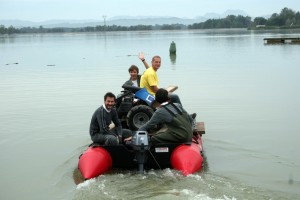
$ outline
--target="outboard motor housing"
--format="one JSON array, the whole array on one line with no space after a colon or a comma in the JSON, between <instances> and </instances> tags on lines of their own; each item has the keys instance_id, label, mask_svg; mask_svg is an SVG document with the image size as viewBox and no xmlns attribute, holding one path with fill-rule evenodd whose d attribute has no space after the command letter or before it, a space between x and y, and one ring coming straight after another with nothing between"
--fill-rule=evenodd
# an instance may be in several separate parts
<instances>
[{"instance_id":1,"label":"outboard motor housing","mask_svg":"<svg viewBox=\"0 0 300 200\"><path fill-rule=\"evenodd\" d=\"M150 149L148 132L146 131L135 131L131 142L133 149L135 152L136 157L138 165L138 172L140 173L144 173L144 165L147 161L148 156L147 155L147 150L149 150Z\"/></svg>"}]
</instances>

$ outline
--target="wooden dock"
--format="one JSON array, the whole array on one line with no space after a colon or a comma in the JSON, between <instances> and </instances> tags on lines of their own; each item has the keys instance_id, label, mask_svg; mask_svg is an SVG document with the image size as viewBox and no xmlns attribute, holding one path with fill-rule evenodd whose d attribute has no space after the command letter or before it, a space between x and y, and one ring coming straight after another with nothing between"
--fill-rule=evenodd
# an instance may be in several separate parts
<instances>
[{"instance_id":1,"label":"wooden dock","mask_svg":"<svg viewBox=\"0 0 300 200\"><path fill-rule=\"evenodd\" d=\"M264 43L267 44L300 44L300 37L296 38L264 38Z\"/></svg>"},{"instance_id":2,"label":"wooden dock","mask_svg":"<svg viewBox=\"0 0 300 200\"><path fill-rule=\"evenodd\" d=\"M196 128L197 129L193 130L202 135L203 134L205 134L205 129L204 122L196 122Z\"/></svg>"}]
</instances>

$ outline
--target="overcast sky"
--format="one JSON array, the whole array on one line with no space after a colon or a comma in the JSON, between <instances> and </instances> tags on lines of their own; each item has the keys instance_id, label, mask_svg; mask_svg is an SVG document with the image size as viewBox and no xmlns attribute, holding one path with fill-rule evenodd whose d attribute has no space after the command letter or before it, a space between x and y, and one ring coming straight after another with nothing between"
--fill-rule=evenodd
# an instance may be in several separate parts
<instances>
[{"instance_id":1,"label":"overcast sky","mask_svg":"<svg viewBox=\"0 0 300 200\"><path fill-rule=\"evenodd\" d=\"M205 15L207 13L214 13L221 14L228 10L242 10L249 14L249 16L253 17L269 15L275 13L279 13L285 7L289 8L295 11L300 11L300 0L0 0L0 20L15 19L29 20L37 22L46 20L65 19L74 19L79 20L91 19L102 20L104 15L107 16L107 19L116 16L170 16L192 18Z\"/></svg>"}]
</instances>

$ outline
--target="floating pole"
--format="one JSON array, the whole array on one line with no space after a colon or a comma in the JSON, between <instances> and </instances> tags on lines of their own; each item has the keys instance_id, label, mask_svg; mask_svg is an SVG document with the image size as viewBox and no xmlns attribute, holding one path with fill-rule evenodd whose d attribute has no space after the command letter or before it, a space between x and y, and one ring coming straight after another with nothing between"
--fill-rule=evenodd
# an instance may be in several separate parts
<instances>
[{"instance_id":1,"label":"floating pole","mask_svg":"<svg viewBox=\"0 0 300 200\"><path fill-rule=\"evenodd\" d=\"M172 44L171 42L169 50L170 54L176 54L176 45L174 41L172 41Z\"/></svg>"}]
</instances>

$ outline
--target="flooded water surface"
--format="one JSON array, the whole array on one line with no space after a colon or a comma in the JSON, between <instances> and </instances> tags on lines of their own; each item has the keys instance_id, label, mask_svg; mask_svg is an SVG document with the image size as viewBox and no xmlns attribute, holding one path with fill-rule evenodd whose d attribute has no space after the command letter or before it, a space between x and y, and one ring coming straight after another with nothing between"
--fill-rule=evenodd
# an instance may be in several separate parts
<instances>
[{"instance_id":1,"label":"flooded water surface","mask_svg":"<svg viewBox=\"0 0 300 200\"><path fill-rule=\"evenodd\" d=\"M121 32L89 34L56 34L0 36L0 154L1 158L0 171L0 199L6 200L25 199L37 200L70 199L80 200L97 199L272 199L300 199L300 161L298 153L300 136L300 92L299 76L300 72L300 45L265 45L263 39L269 37L299 37L300 31L293 30L256 32L239 29L231 30ZM129 78L128 69L134 63L143 72L144 68L137 56L141 50L145 53L146 60L150 63L152 56L160 55L163 63L158 71L160 88L175 85L179 86L177 92L187 112L197 112L197 120L205 123L206 133L203 137L206 161L204 170L186 177L171 169L151 170L142 175L131 171L114 171L78 184L78 172L77 168L78 158L91 142L88 131L92 114L103 102L103 96L108 91L118 94L122 90L121 85ZM176 56L169 56L169 46L172 41L176 42L177 52Z\"/></svg>"}]
</instances>

